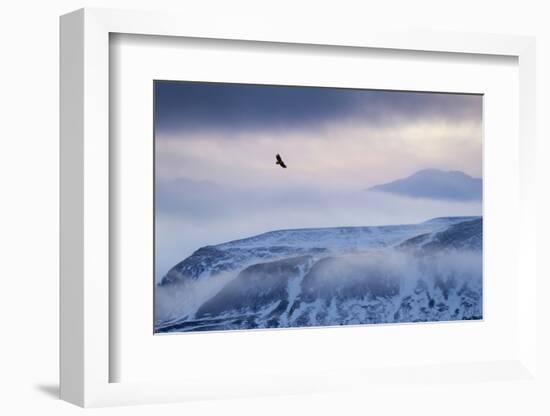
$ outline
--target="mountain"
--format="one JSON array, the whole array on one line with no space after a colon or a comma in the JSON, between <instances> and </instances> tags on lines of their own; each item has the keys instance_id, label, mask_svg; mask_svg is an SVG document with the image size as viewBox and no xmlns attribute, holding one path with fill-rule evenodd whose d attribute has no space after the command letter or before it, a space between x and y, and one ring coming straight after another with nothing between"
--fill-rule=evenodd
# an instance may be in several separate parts
<instances>
[{"instance_id":1,"label":"mountain","mask_svg":"<svg viewBox=\"0 0 550 416\"><path fill-rule=\"evenodd\" d=\"M407 240L396 247L406 249L412 249L417 252L430 252L446 250L482 250L482 220L479 218L450 225L449 227L441 231L430 233L422 234Z\"/></svg>"},{"instance_id":2,"label":"mountain","mask_svg":"<svg viewBox=\"0 0 550 416\"><path fill-rule=\"evenodd\" d=\"M474 319L482 319L482 219L478 217L450 217L435 219L418 224L390 226L279 230L214 246L203 247L173 268L156 288L156 306L171 306L160 313L156 307L155 332L174 332L360 324Z\"/></svg>"},{"instance_id":3,"label":"mountain","mask_svg":"<svg viewBox=\"0 0 550 416\"><path fill-rule=\"evenodd\" d=\"M223 272L230 272L257 262L304 255L325 256L332 254L339 254L374 248L381 248L395 245L417 235L437 231L445 228L452 224L465 221L476 217L442 217L417 224L380 226L320 228L281 230L272 231L247 238L228 242L212 246L201 247L190 256L174 266L161 280L160 285L167 285L210 276Z\"/></svg>"},{"instance_id":4,"label":"mountain","mask_svg":"<svg viewBox=\"0 0 550 416\"><path fill-rule=\"evenodd\" d=\"M460 171L444 171L436 169L426 169L417 172L410 176L387 183L374 186L367 190L374 191L392 193L410 197L462 201L480 201L482 198L482 179L472 177Z\"/></svg>"}]
</instances>

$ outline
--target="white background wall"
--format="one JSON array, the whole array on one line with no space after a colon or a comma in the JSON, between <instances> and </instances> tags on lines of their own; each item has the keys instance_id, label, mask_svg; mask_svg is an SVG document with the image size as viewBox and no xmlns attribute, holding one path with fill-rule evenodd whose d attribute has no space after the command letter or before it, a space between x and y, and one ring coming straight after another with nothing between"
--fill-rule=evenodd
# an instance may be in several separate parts
<instances>
[{"instance_id":1,"label":"white background wall","mask_svg":"<svg viewBox=\"0 0 550 416\"><path fill-rule=\"evenodd\" d=\"M548 242L541 236L549 230L549 146L550 129L545 119L550 113L550 28L546 1L465 0L457 1L427 0L345 1L226 1L114 0L108 1L30 0L4 1L0 13L1 48L0 79L0 181L1 186L0 219L0 332L0 413L7 415L28 414L75 414L82 410L56 399L58 378L58 40L58 16L83 6L175 10L195 14L208 25L208 16L219 13L229 19L241 14L278 20L283 28L287 19L302 23L305 31L311 20L326 22L326 26L386 24L390 26L430 28L446 30L533 35L538 36L538 99L540 218L539 225L540 255L548 251ZM94 410L97 414L264 414L268 415L309 413L326 414L368 413L370 399L366 391L363 398L350 398L344 392L332 395L243 400ZM498 414L548 414L529 393L518 394L503 385L501 395L497 391L492 398L470 392L469 401L458 397L444 408L433 409L431 397L420 398L412 391L410 397L389 399L385 408L388 415L406 400L411 401L410 414L428 414L439 411L448 414L479 414L483 411ZM540 256L543 275L550 276L547 260ZM542 304L539 311L548 319L550 307ZM549 283L543 283L539 293L549 293Z\"/></svg>"}]
</instances>

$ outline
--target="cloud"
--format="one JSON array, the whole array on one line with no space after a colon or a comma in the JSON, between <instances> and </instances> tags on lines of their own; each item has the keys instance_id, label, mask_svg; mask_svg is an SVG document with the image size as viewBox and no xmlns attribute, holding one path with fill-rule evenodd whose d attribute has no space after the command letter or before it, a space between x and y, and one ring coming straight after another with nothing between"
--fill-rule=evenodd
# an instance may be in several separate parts
<instances>
[{"instance_id":1,"label":"cloud","mask_svg":"<svg viewBox=\"0 0 550 416\"><path fill-rule=\"evenodd\" d=\"M363 121L375 125L424 119L434 121L475 121L481 118L482 96L476 95L333 88L192 82L156 81L155 86L155 129L161 133L201 132L205 133L245 131L254 132L266 130L305 130L317 128L320 124L338 121Z\"/></svg>"},{"instance_id":2,"label":"cloud","mask_svg":"<svg viewBox=\"0 0 550 416\"><path fill-rule=\"evenodd\" d=\"M437 168L445 170L459 170L476 177L480 177L482 168L482 127L480 123L411 121L406 123L377 126L372 126L367 123L335 122L311 131L263 132L236 132L224 134L195 133L160 135L156 142L156 172L158 179L189 178L215 182L219 184L281 187L294 186L328 188L360 189L403 177L425 168ZM274 156L281 153L289 168L285 171L276 168Z\"/></svg>"}]
</instances>

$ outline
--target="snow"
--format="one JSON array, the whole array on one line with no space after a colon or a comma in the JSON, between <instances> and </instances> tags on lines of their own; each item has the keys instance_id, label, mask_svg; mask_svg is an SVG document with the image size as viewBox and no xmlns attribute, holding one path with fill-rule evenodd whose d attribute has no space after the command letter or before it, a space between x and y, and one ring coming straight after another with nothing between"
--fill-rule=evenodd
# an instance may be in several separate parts
<instances>
[{"instance_id":1,"label":"snow","mask_svg":"<svg viewBox=\"0 0 550 416\"><path fill-rule=\"evenodd\" d=\"M482 315L482 288L481 233L481 227L469 225L474 221L480 221L480 217L449 217L433 219L419 224L367 227L348 227L278 230L201 249L180 264L175 272L180 280L159 286L157 293L172 293L170 314L156 316L156 331L169 331L216 330L331 325L471 319L480 319ZM225 286L238 277L242 272L252 265L303 258L298 275L288 277L282 295L277 286L283 276L269 272L262 278L262 292L256 295L254 308L233 310L229 307L214 316L195 317L199 307L214 296L223 298ZM338 273L334 275L329 263L319 261L328 257L335 258ZM166 298L156 298L156 304L166 302ZM318 270L328 264L322 276ZM430 252L423 251L423 246L430 247ZM269 265L266 270L280 270ZM306 286L310 292L303 293ZM427 237L413 239L421 235Z\"/></svg>"}]
</instances>

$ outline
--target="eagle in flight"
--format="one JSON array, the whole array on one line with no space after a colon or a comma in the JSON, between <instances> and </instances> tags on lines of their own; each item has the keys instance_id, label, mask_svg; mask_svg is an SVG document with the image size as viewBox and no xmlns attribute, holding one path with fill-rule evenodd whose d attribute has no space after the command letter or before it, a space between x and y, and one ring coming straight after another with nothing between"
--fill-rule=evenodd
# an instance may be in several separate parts
<instances>
[{"instance_id":1,"label":"eagle in flight","mask_svg":"<svg viewBox=\"0 0 550 416\"><path fill-rule=\"evenodd\" d=\"M280 165L283 168L287 168L287 167L283 161L280 155L278 153L276 156L276 165Z\"/></svg>"}]
</instances>

